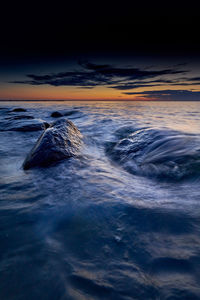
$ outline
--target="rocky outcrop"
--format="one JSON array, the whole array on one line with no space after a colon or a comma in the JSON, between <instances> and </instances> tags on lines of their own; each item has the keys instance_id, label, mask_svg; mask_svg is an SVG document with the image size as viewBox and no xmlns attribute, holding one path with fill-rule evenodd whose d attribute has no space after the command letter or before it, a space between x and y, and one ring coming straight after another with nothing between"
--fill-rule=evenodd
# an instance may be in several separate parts
<instances>
[{"instance_id":1,"label":"rocky outcrop","mask_svg":"<svg viewBox=\"0 0 200 300\"><path fill-rule=\"evenodd\" d=\"M113 162L119 165L129 172L135 175L145 176L159 180L182 180L188 178L199 178L200 172L200 142L199 137L189 133L185 134L181 132L165 128L161 129L157 128L147 128L135 129L130 135L129 129L122 128L122 130L118 130L116 133L117 140L120 135L124 138L115 141L107 142L105 145L106 149L106 153ZM125 132L127 129L127 135L125 138Z\"/></svg>"},{"instance_id":2,"label":"rocky outcrop","mask_svg":"<svg viewBox=\"0 0 200 300\"><path fill-rule=\"evenodd\" d=\"M74 156L78 154L82 143L82 136L80 132L72 122L64 119L60 119L60 120L53 122L48 129L45 130L39 138L36 144L30 152L26 158L23 164L23 168L28 169L39 166L47 166L57 161Z\"/></svg>"}]
</instances>

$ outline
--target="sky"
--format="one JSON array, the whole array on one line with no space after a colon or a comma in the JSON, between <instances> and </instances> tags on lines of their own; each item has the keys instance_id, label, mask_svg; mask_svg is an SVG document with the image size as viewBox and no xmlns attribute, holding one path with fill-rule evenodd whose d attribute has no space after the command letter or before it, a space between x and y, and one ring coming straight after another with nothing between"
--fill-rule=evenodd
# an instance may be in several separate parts
<instances>
[{"instance_id":1,"label":"sky","mask_svg":"<svg viewBox=\"0 0 200 300\"><path fill-rule=\"evenodd\" d=\"M0 72L0 100L160 100L183 101L200 100L200 43L198 37L199 20L198 9L192 1L187 5L177 1L167 1L163 3L152 1L145 2L125 1L118 4L113 1L86 1L66 2L65 7L59 1L53 4L45 3L41 4L36 1L26 5L18 3L12 5L12 10L9 3L3 4L1 23Z\"/></svg>"}]
</instances>

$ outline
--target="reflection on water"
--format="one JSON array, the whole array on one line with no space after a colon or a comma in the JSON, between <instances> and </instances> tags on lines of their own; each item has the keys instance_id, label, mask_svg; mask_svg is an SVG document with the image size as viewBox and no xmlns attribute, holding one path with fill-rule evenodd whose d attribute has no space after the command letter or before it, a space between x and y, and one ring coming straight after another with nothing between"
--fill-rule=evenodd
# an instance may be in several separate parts
<instances>
[{"instance_id":1,"label":"reflection on water","mask_svg":"<svg viewBox=\"0 0 200 300\"><path fill-rule=\"evenodd\" d=\"M77 112L67 116L80 130L84 136L84 144L81 157L63 161L48 168L36 168L25 172L21 168L24 158L40 135L40 131L0 131L0 186L1 190L0 213L0 299L7 300L46 299L86 299L200 299L200 207L199 203L200 195L199 189L200 169L199 162L200 102L179 102L175 103L163 102L55 102L45 103L25 102L15 103L1 103L0 116L0 127L6 128L12 107L26 107L27 112L22 113L47 122L54 121L50 114L54 111L66 113L75 109ZM190 176L175 176L184 170L188 171ZM169 170L173 176L165 176ZM22 124L27 120L21 119Z\"/></svg>"}]
</instances>

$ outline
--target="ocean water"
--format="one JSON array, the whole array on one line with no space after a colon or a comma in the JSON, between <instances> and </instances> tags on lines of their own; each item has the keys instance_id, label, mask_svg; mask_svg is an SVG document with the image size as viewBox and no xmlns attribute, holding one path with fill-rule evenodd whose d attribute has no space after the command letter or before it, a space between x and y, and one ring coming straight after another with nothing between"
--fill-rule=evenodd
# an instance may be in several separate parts
<instances>
[{"instance_id":1,"label":"ocean water","mask_svg":"<svg viewBox=\"0 0 200 300\"><path fill-rule=\"evenodd\" d=\"M12 102L2 102L0 106L0 300L7 300L85 300L102 299L125 300L138 299L145 300L156 299L167 300L200 299L200 115L200 102ZM67 118L75 124L84 136L84 142L79 156L62 161L45 168L35 168L24 171L21 167L26 156L42 132L39 128L43 122L51 122L55 120L50 114L55 111L68 114ZM13 112L13 108L25 108L26 112Z\"/></svg>"}]
</instances>

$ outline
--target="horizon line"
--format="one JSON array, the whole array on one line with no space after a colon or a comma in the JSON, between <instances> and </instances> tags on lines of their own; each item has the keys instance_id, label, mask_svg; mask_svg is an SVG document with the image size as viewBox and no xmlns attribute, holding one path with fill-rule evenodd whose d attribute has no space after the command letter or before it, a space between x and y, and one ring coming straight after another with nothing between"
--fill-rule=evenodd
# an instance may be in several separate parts
<instances>
[{"instance_id":1,"label":"horizon line","mask_svg":"<svg viewBox=\"0 0 200 300\"><path fill-rule=\"evenodd\" d=\"M145 102L143 101L148 102L152 101L155 102L192 102L199 102L200 100L173 100L167 99L169 100L151 99L145 99L139 100L129 99L131 100L125 99L96 99L98 100L92 99L14 99L0 99L0 102L39 102L45 101L43 102L59 102L59 101L63 102L76 101L74 102L83 101L96 101L117 102Z\"/></svg>"}]
</instances>

